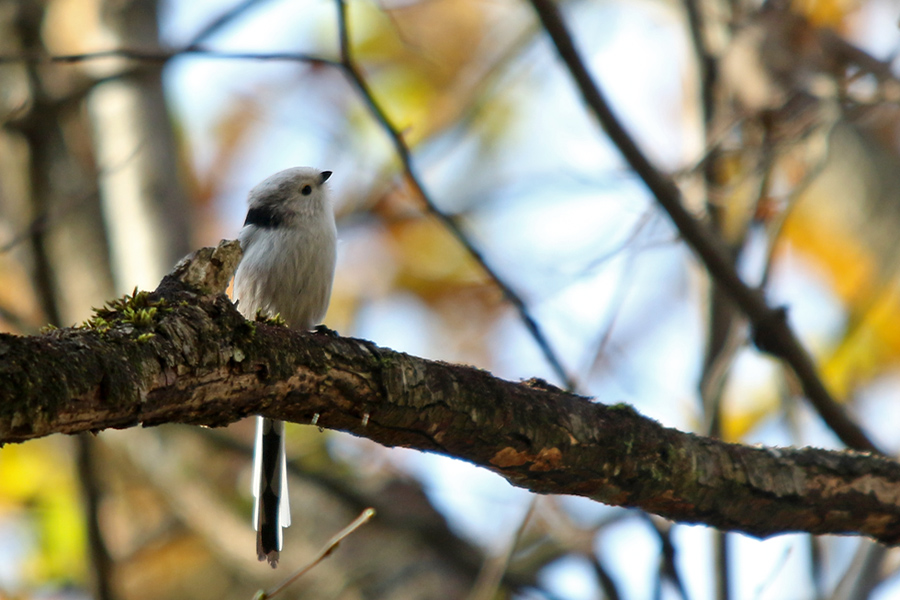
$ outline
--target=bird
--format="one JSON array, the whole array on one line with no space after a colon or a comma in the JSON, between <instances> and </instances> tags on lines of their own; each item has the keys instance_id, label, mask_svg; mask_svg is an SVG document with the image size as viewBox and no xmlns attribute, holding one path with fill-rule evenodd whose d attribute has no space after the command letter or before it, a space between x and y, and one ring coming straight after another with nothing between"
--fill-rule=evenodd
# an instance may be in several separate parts
<instances>
[{"instance_id":1,"label":"bird","mask_svg":"<svg viewBox=\"0 0 900 600\"><path fill-rule=\"evenodd\" d=\"M252 321L260 315L268 317L279 315L290 329L311 330L322 322L330 300L336 261L336 227L327 182L333 172L307 167L294 167L275 173L254 187L248 194L248 212L238 238L244 253L234 276L233 296L242 315ZM287 486L283 421L257 416L252 483L254 500L253 524L257 532L257 553L260 561L266 560L273 568L277 567L283 540L283 528L291 525Z\"/></svg>"}]
</instances>

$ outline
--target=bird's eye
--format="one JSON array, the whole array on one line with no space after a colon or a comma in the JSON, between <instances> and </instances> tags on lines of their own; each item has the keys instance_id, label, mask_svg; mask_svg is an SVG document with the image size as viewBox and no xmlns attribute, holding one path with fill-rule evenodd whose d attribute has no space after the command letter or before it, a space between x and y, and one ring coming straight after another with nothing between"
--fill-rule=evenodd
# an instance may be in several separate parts
<instances>
[{"instance_id":1,"label":"bird's eye","mask_svg":"<svg viewBox=\"0 0 900 600\"><path fill-rule=\"evenodd\" d=\"M312 187L310 185L306 185L302 187L301 192L304 196L306 196L310 195L312 191Z\"/></svg>"}]
</instances>

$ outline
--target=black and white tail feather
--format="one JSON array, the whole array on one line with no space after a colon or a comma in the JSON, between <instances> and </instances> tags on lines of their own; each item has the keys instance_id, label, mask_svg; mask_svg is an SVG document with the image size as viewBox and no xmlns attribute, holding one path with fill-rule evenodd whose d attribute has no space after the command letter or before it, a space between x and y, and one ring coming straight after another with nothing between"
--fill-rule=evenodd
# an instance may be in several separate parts
<instances>
[{"instance_id":1,"label":"black and white tail feather","mask_svg":"<svg viewBox=\"0 0 900 600\"><path fill-rule=\"evenodd\" d=\"M271 316L279 314L291 328L309 330L321 323L328 306L334 273L336 253L336 231L333 213L325 183L332 172L300 167L278 172L250 191L248 214L239 237L244 254L234 278L234 295L241 313L252 320L259 312ZM282 546L282 529L290 525L291 518L289 506L283 422L258 416L253 470L254 526L257 531L257 552L260 561L267 560L273 567L277 566Z\"/></svg>"},{"instance_id":2,"label":"black and white tail feather","mask_svg":"<svg viewBox=\"0 0 900 600\"><path fill-rule=\"evenodd\" d=\"M254 506L253 523L257 532L257 551L259 560L268 559L271 565L276 566L283 543L282 529L290 526L291 521L286 472L286 455L284 447L284 422L257 416L257 422L252 479L253 483Z\"/></svg>"}]
</instances>

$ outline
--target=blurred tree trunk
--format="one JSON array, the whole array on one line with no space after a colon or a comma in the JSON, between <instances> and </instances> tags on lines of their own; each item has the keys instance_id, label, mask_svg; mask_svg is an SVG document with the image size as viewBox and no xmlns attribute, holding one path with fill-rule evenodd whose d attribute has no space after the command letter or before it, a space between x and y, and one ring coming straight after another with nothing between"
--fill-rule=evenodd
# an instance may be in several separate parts
<instances>
[{"instance_id":1,"label":"blurred tree trunk","mask_svg":"<svg viewBox=\"0 0 900 600\"><path fill-rule=\"evenodd\" d=\"M14 232L8 245L30 269L33 290L44 316L38 321L63 326L85 319L92 309L114 293L113 280L123 289L142 281L153 281L166 271L189 245L186 200L178 185L174 139L162 92L159 65L105 75L102 84L70 67L30 62L2 68L4 129L0 133L0 171L2 175L2 218ZM56 46L69 40L92 40L98 33L82 29L83 19L60 18L74 11L97 11L111 24L109 30L121 34L114 43L125 47L132 36L145 45L156 44L156 3L140 2L129 5L92 6L88 3L30 1L4 4L0 16L3 50L12 55L46 56L59 48L47 49L47 39ZM96 440L81 435L74 441L78 475L82 486L94 598L102 600L112 599L112 562L100 531L101 471L96 462Z\"/></svg>"},{"instance_id":2,"label":"blurred tree trunk","mask_svg":"<svg viewBox=\"0 0 900 600\"><path fill-rule=\"evenodd\" d=\"M4 216L20 234L10 242L21 241L14 249L30 264L34 293L44 314L44 321L60 326L76 322L89 314L90 308L112 293L109 254L96 185L96 168L91 152L87 125L81 107L86 85L55 67L28 63L23 67L6 69L7 84L21 93L21 97L9 97L5 112L8 116L2 135L4 147L10 150L0 163L6 185L3 195L7 212ZM99 530L97 475L92 458L93 439L80 435L74 443L83 491L93 594L97 600L111 600L111 561ZM40 56L46 54L42 36L46 6L40 2L22 2L16 10L3 14L10 19L2 25L7 34L3 36L19 54Z\"/></svg>"},{"instance_id":3,"label":"blurred tree trunk","mask_svg":"<svg viewBox=\"0 0 900 600\"><path fill-rule=\"evenodd\" d=\"M61 325L73 323L88 316L91 307L112 293L107 246L96 189L96 174L85 121L79 107L86 88L54 66L32 64L5 67L3 84L16 92L6 98L5 112L7 119L2 132L2 142L6 152L0 165L3 173L3 214L20 243L13 248L31 267L33 285L44 314L44 321ZM10 34L2 36L8 43L17 43L19 53L45 54L41 36L44 10L41 2L22 2L14 11L5 13L11 19L2 25Z\"/></svg>"},{"instance_id":4,"label":"blurred tree trunk","mask_svg":"<svg viewBox=\"0 0 900 600\"><path fill-rule=\"evenodd\" d=\"M177 146L162 87L162 63L137 64L118 64L88 95L87 103L100 170L99 178L103 201L103 212L109 234L115 283L119 292L128 291L136 285L146 287L154 285L191 248L188 202L180 182ZM157 2L136 0L126 2L102 0L97 3L98 25L104 29L103 36L110 47L152 50L159 47Z\"/></svg>"}]
</instances>

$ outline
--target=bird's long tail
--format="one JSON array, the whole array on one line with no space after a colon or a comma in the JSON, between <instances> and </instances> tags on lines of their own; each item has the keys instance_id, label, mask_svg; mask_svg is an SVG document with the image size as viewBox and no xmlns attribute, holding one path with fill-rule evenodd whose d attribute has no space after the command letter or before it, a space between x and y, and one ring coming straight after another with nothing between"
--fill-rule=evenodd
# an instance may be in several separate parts
<instances>
[{"instance_id":1,"label":"bird's long tail","mask_svg":"<svg viewBox=\"0 0 900 600\"><path fill-rule=\"evenodd\" d=\"M284 438L284 422L258 416L253 468L254 524L257 534L257 548L259 560L267 560L272 567L276 567L282 545L282 528L290 526L290 512L288 500Z\"/></svg>"}]
</instances>

